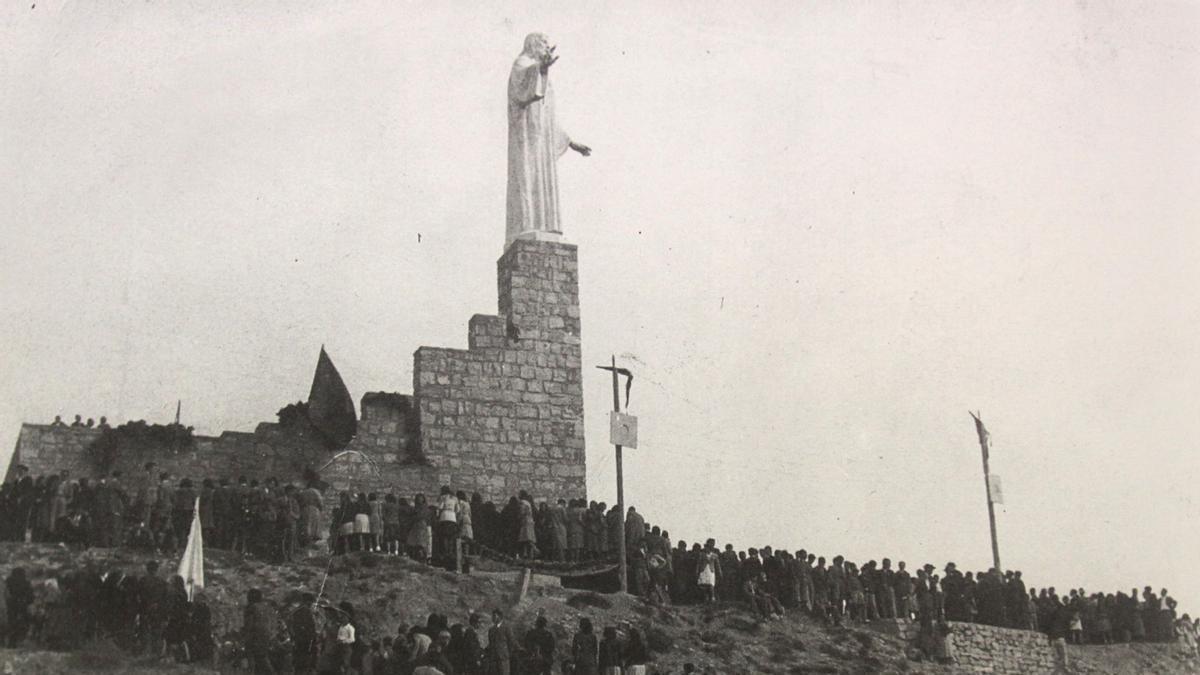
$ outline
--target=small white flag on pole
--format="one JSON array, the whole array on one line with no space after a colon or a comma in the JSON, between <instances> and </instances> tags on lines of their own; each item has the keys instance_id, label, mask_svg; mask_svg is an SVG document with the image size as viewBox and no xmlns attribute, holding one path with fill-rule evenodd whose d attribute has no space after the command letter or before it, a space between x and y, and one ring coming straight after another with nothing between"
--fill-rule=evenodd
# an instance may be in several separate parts
<instances>
[{"instance_id":1,"label":"small white flag on pole","mask_svg":"<svg viewBox=\"0 0 1200 675\"><path fill-rule=\"evenodd\" d=\"M184 579L188 600L193 600L194 590L204 586L203 542L202 529L200 518L200 498L197 497L194 509L194 514L184 554L179 566L178 575Z\"/></svg>"}]
</instances>

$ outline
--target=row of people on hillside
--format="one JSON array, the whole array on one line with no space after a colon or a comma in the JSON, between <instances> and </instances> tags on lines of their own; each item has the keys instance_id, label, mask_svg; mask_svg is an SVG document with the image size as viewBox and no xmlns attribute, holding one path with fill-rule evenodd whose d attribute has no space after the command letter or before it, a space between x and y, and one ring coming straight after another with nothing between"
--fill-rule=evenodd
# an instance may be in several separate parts
<instances>
[{"instance_id":1,"label":"row of people on hillside","mask_svg":"<svg viewBox=\"0 0 1200 675\"><path fill-rule=\"evenodd\" d=\"M112 547L128 544L169 553L183 549L197 508L206 546L251 553L268 560L290 560L299 548L322 538L324 496L313 484L303 489L271 479L261 483L241 477L237 481L205 479L197 484L189 478L180 479L168 473L157 471L154 463L147 463L142 473L128 480L119 470L95 481L85 478L73 481L67 471L35 478L18 471L17 479L0 485L0 540L19 541L27 537L34 541Z\"/></svg>"},{"instance_id":2,"label":"row of people on hillside","mask_svg":"<svg viewBox=\"0 0 1200 675\"><path fill-rule=\"evenodd\" d=\"M1054 588L1027 590L1020 571L961 572L953 562L947 564L941 574L928 563L911 574L902 560L894 568L891 560L867 561L860 566L837 555L827 566L825 558L800 550L793 553L767 547L738 552L729 544L721 551L711 539L703 545L680 542L673 548L668 534L650 526L641 540L635 541L630 552L628 576L632 591L656 603L689 604L722 600L747 602L762 618L773 619L788 610L801 609L837 626L845 620L920 619L932 625L942 621L970 622L1040 631L1078 644L1141 641L1173 641L1179 637L1176 602L1164 590L1158 596L1147 586L1141 594L1087 594L1082 588L1060 597Z\"/></svg>"},{"instance_id":3,"label":"row of people on hillside","mask_svg":"<svg viewBox=\"0 0 1200 675\"><path fill-rule=\"evenodd\" d=\"M502 611L496 609L485 632L483 615L471 613L464 624L450 624L445 616L433 613L424 625L400 625L394 635L371 635L362 627L351 604L320 605L313 593L303 593L294 603L271 603L257 588L249 591L240 626L229 626L228 640L218 646L211 611L200 588L189 602L180 576L162 577L155 562L149 562L141 576L114 569L101 575L91 568L38 580L29 579L24 568L16 567L5 581L5 613L0 614L0 643L12 648L31 645L54 650L75 650L94 638L108 639L130 654L220 666L242 664L254 673L355 673L359 675L477 675L498 673L547 675L557 668L580 675L618 672L627 675L645 674L650 655L637 628L627 627L621 637L613 626L597 636L589 619L583 618L570 645L560 644L542 615L526 633L506 620Z\"/></svg>"},{"instance_id":4,"label":"row of people on hillside","mask_svg":"<svg viewBox=\"0 0 1200 675\"><path fill-rule=\"evenodd\" d=\"M480 546L509 555L555 561L613 560L622 533L626 539L631 590L656 602L748 601L767 618L800 607L831 622L929 616L934 620L963 621L1059 633L1077 643L1175 639L1177 607L1167 593L1088 594L1080 588L1061 598L1054 589L1027 590L1020 571L965 573L949 562L940 576L931 564L910 575L904 562L868 561L860 566L836 556L829 564L814 554L765 548L736 552L732 545L672 543L669 533L651 525L631 506L623 518L618 508L583 500L539 501L523 490L500 508L478 495L444 486L434 501L418 493L411 502L394 494L343 492L327 516L324 493L313 484L302 489L270 479L261 484L255 480L181 481L148 463L128 487L119 472L94 483L71 480L66 472L36 478L17 472L18 479L0 486L0 539L20 540L28 527L36 541L80 541L106 547L128 542L172 552L182 547L198 503L206 544L278 560L290 560L298 548L318 540L326 533L334 552L365 550L397 554L454 568L459 541L467 553Z\"/></svg>"},{"instance_id":5,"label":"row of people on hillside","mask_svg":"<svg viewBox=\"0 0 1200 675\"><path fill-rule=\"evenodd\" d=\"M555 671L580 675L647 675L651 655L638 628L607 626L598 636L589 618L582 618L569 644L561 644L544 616L536 617L533 627L523 633L499 609L492 611L486 631L483 626L488 620L478 613L470 613L463 623L451 623L445 615L432 613L424 624L409 626L401 623L393 635L369 635L349 601L334 606L318 605L313 594L304 594L296 606L274 605L257 590L249 591L241 635L247 667L255 673L317 673L371 675L548 675Z\"/></svg>"},{"instance_id":6,"label":"row of people on hillside","mask_svg":"<svg viewBox=\"0 0 1200 675\"><path fill-rule=\"evenodd\" d=\"M94 638L106 638L130 653L154 656L167 656L182 662L212 660L215 647L211 612L201 589L197 589L192 600L188 599L183 579L178 576L165 577L159 572L157 562L150 561L140 576L117 568L102 572L90 567L41 579L31 579L23 567L15 567L5 581L4 605L6 610L0 627L3 643L10 647L18 647L28 643L52 650L75 650Z\"/></svg>"},{"instance_id":7,"label":"row of people on hillside","mask_svg":"<svg viewBox=\"0 0 1200 675\"><path fill-rule=\"evenodd\" d=\"M429 501L424 494L416 494L411 502L405 497L392 494L342 492L331 516L330 541L335 552L372 551L395 555L406 554L419 560L453 563L460 541L468 553L482 545L501 554L525 558L574 563L615 558L623 520L618 508L581 499L535 502L528 492L522 491L500 508L476 492L469 499L464 491L443 486L436 500ZM635 508L630 508L628 533L632 540L639 539L643 523Z\"/></svg>"},{"instance_id":8,"label":"row of people on hillside","mask_svg":"<svg viewBox=\"0 0 1200 675\"><path fill-rule=\"evenodd\" d=\"M326 537L335 552L366 550L408 555L424 561L453 562L457 541L464 541L469 552L478 545L509 555L555 561L578 562L614 557L622 521L618 508L579 499L537 503L525 490L500 507L475 492L471 497L444 486L435 501L417 493L412 500L393 494L341 492L334 507L327 510L325 494L314 481L302 488L273 479L206 479L196 482L161 471L151 462L132 478L117 470L99 479L72 479L68 471L34 478L17 466L16 479L0 485L0 541L64 542L105 547L135 545L172 553L183 547L197 508L207 546L253 554L268 560L290 560L297 550ZM631 539L640 531L640 517L630 508Z\"/></svg>"}]
</instances>

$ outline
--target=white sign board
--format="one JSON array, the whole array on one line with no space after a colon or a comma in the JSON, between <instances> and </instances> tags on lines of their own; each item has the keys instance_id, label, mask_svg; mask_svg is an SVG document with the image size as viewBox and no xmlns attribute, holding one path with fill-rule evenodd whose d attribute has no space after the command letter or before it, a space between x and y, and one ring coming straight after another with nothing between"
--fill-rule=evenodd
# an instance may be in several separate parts
<instances>
[{"instance_id":1,"label":"white sign board","mask_svg":"<svg viewBox=\"0 0 1200 675\"><path fill-rule=\"evenodd\" d=\"M637 449L637 416L616 412L610 412L610 443L620 446Z\"/></svg>"}]
</instances>

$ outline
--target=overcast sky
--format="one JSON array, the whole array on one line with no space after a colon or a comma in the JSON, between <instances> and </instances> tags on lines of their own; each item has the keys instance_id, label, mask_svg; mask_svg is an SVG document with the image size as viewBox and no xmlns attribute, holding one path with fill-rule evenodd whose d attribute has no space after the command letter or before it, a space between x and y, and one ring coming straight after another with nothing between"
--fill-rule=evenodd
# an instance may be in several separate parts
<instances>
[{"instance_id":1,"label":"overcast sky","mask_svg":"<svg viewBox=\"0 0 1200 675\"><path fill-rule=\"evenodd\" d=\"M465 347L468 317L496 311L495 266L504 237L506 76L527 32L546 31L562 55L553 72L562 124L595 154L559 161L566 236L579 246L590 498L615 501L613 458L606 438L610 383L592 367L613 355L636 372L631 411L641 418L641 448L626 453L627 498L681 539L804 547L822 554L987 568L991 560L979 452L968 409L983 411L1007 503L997 511L1003 565L1024 570L1029 585L1113 590L1164 585L1193 612L1200 608L1196 440L1200 415L1200 4L1160 2L896 3L591 3L587 10L548 1L512 11L510 3L61 3L29 0L0 8L0 345L0 467L6 464L22 421L49 422L55 414L168 421L182 398L184 421L204 433L249 429L305 395L323 342L357 400L368 390L411 392L411 353L420 345Z\"/></svg>"}]
</instances>

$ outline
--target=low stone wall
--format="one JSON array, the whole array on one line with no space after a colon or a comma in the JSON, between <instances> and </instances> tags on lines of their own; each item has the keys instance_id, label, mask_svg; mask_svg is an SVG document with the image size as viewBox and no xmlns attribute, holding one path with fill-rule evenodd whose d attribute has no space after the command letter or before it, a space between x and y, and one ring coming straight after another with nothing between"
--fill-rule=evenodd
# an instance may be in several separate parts
<instances>
[{"instance_id":1,"label":"low stone wall","mask_svg":"<svg viewBox=\"0 0 1200 675\"><path fill-rule=\"evenodd\" d=\"M993 675L1035 675L1055 672L1055 662L1053 649L1045 635L1039 632L991 626L973 623L947 622L951 629L954 658L955 672L968 673L985 673ZM916 642L920 630L917 622L903 620L883 620L871 624L876 630L899 636L910 642Z\"/></svg>"},{"instance_id":2,"label":"low stone wall","mask_svg":"<svg viewBox=\"0 0 1200 675\"><path fill-rule=\"evenodd\" d=\"M979 624L951 622L956 665L964 672L979 673L993 673L997 675L1019 675L1054 672L1054 662L1053 648L1044 634L1038 632L989 626Z\"/></svg>"}]
</instances>

